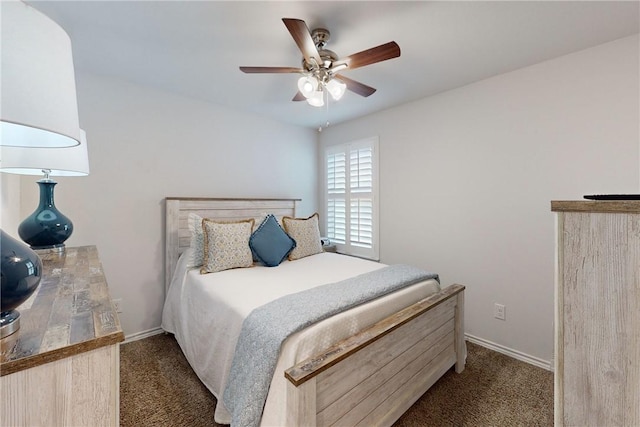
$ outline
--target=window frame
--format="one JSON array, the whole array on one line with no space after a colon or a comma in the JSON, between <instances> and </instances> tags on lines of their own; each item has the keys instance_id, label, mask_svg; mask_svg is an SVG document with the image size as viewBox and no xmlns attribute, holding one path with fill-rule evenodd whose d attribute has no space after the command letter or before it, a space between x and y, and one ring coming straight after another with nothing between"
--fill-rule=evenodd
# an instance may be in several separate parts
<instances>
[{"instance_id":1,"label":"window frame","mask_svg":"<svg viewBox=\"0 0 640 427\"><path fill-rule=\"evenodd\" d=\"M379 261L379 140L378 136L374 136L345 143L325 146L323 151L322 164L323 225L326 235L336 247L337 252L373 260ZM351 243L351 200L356 199L359 192L353 192L350 187L351 175L350 159L351 151L363 148L371 148L372 179L371 192L372 207L371 248ZM346 179L345 186L345 229L346 237L344 243L338 243L329 236L329 208L328 157L333 154L345 152Z\"/></svg>"}]
</instances>

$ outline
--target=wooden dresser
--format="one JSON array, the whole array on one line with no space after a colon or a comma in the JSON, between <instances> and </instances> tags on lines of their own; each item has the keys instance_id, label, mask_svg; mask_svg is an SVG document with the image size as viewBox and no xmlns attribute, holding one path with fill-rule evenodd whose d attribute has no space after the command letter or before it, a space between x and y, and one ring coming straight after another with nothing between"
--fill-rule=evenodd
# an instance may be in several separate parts
<instances>
[{"instance_id":1,"label":"wooden dresser","mask_svg":"<svg viewBox=\"0 0 640 427\"><path fill-rule=\"evenodd\" d=\"M557 233L555 387L555 424L559 426L640 426L640 201L553 201L550 208L557 213L556 229Z\"/></svg>"},{"instance_id":2,"label":"wooden dresser","mask_svg":"<svg viewBox=\"0 0 640 427\"><path fill-rule=\"evenodd\" d=\"M41 283L33 296L19 307L21 326L17 332L1 340L2 348L0 363L0 426L117 426L119 422L119 343L125 339L110 296L98 253L94 245L67 249L62 253L41 254L44 269Z\"/></svg>"}]
</instances>

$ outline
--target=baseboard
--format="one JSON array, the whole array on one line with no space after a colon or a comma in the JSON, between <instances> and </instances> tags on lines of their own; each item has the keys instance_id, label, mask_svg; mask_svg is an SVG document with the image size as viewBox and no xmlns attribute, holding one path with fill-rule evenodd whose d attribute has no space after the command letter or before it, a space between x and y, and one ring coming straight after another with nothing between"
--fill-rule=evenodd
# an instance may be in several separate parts
<instances>
[{"instance_id":1,"label":"baseboard","mask_svg":"<svg viewBox=\"0 0 640 427\"><path fill-rule=\"evenodd\" d=\"M467 334L465 334L466 340L470 342L511 357L518 360L525 362L552 372L554 369L552 361L547 361L518 351L484 339Z\"/></svg>"},{"instance_id":2,"label":"baseboard","mask_svg":"<svg viewBox=\"0 0 640 427\"><path fill-rule=\"evenodd\" d=\"M125 341L122 343L124 344L142 339L157 335L164 332L164 331L161 327L157 327L157 328L150 329L145 331L138 332L130 335L125 336Z\"/></svg>"}]
</instances>

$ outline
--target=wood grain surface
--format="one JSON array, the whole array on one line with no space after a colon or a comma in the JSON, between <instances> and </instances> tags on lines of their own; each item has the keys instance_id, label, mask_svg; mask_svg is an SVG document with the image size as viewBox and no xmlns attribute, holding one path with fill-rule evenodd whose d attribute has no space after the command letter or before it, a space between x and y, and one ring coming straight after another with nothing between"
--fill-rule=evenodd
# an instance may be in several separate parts
<instances>
[{"instance_id":1,"label":"wood grain surface","mask_svg":"<svg viewBox=\"0 0 640 427\"><path fill-rule=\"evenodd\" d=\"M594 201L551 201L551 210L555 212L570 212L615 213L636 213L640 212L640 201L614 201L610 200Z\"/></svg>"},{"instance_id":2,"label":"wood grain surface","mask_svg":"<svg viewBox=\"0 0 640 427\"><path fill-rule=\"evenodd\" d=\"M416 303L335 344L317 355L307 359L285 371L285 377L289 380L287 384L288 412L288 425L330 425L377 426L391 425L428 389L455 364L457 373L464 369L465 355L462 318L464 285L452 285L439 292Z\"/></svg>"},{"instance_id":3,"label":"wood grain surface","mask_svg":"<svg viewBox=\"0 0 640 427\"><path fill-rule=\"evenodd\" d=\"M640 313L640 202L633 202L637 207L636 214L618 210L605 213L598 209L594 212L559 212L557 225L558 241L558 255L556 309L556 425L577 426L640 426Z\"/></svg>"},{"instance_id":4,"label":"wood grain surface","mask_svg":"<svg viewBox=\"0 0 640 427\"><path fill-rule=\"evenodd\" d=\"M426 298L388 317L355 335L337 343L321 354L312 357L301 362L285 371L285 377L293 384L298 386L365 347L371 344L421 315L430 311L437 313L434 308L460 293L466 288L462 285L454 284L433 295ZM454 308L456 304L451 304L450 310Z\"/></svg>"},{"instance_id":5,"label":"wood grain surface","mask_svg":"<svg viewBox=\"0 0 640 427\"><path fill-rule=\"evenodd\" d=\"M63 252L40 254L43 261L43 273L41 283L32 297L19 307L21 325L18 331L2 340L2 349L0 361L0 374L3 376L85 352L118 343L124 340L124 335L110 297L107 284L95 245L82 247L68 248Z\"/></svg>"}]
</instances>

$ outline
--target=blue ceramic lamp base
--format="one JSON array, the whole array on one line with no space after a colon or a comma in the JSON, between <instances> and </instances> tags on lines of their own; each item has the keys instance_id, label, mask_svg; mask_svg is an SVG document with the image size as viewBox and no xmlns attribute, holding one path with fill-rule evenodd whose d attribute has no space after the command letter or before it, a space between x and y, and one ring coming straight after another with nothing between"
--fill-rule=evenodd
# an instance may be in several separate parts
<instances>
[{"instance_id":1,"label":"blue ceramic lamp base","mask_svg":"<svg viewBox=\"0 0 640 427\"><path fill-rule=\"evenodd\" d=\"M1 257L0 273L1 277L0 302L0 339L19 330L19 312L15 309L27 300L37 288L41 280L42 268L42 261L35 252L0 229L0 247Z\"/></svg>"},{"instance_id":2,"label":"blue ceramic lamp base","mask_svg":"<svg viewBox=\"0 0 640 427\"><path fill-rule=\"evenodd\" d=\"M43 179L37 182L40 188L40 197L39 204L36 210L19 225L18 232L20 238L28 244L33 249L54 249L63 250L65 241L70 237L73 231L73 225L70 219L64 215L55 207L54 200L54 187L57 183L49 179Z\"/></svg>"}]
</instances>

